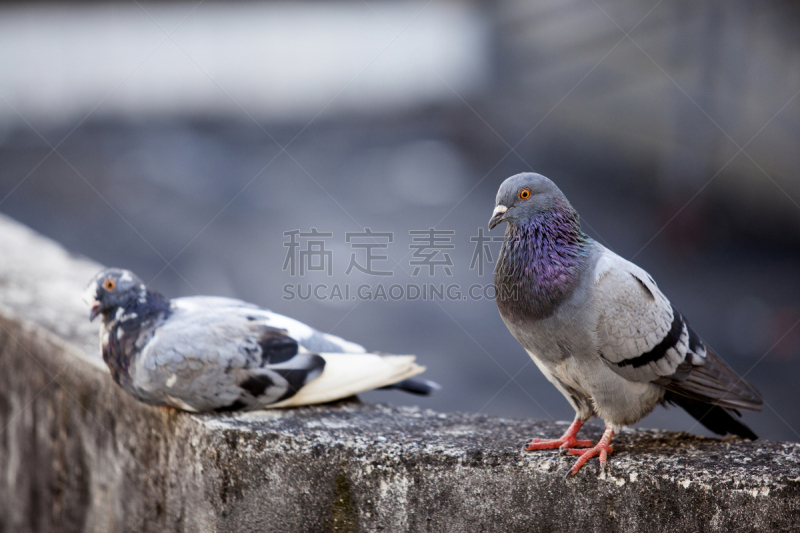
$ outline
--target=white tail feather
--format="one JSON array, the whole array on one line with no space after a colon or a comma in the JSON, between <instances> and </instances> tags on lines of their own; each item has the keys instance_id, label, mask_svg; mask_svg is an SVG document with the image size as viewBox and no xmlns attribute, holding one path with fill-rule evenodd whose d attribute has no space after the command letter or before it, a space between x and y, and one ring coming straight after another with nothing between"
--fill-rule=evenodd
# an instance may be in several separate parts
<instances>
[{"instance_id":1,"label":"white tail feather","mask_svg":"<svg viewBox=\"0 0 800 533\"><path fill-rule=\"evenodd\" d=\"M302 387L300 391L292 397L280 402L266 406L266 408L276 408L324 403L348 397L359 393L393 384L422 373L426 368L414 363L415 355L381 355L362 353L319 353L326 361L325 368L319 377Z\"/></svg>"}]
</instances>

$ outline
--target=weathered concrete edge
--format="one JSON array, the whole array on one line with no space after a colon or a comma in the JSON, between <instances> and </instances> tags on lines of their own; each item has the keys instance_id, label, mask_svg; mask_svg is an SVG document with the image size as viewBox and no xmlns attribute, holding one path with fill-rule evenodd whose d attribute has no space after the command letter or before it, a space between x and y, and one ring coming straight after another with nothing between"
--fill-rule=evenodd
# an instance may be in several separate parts
<instances>
[{"instance_id":1,"label":"weathered concrete edge","mask_svg":"<svg viewBox=\"0 0 800 533\"><path fill-rule=\"evenodd\" d=\"M559 432L554 425L504 421L483 417L383 408L359 404L223 417L194 415L144 406L123 395L100 367L84 359L82 353L36 325L12 319L5 312L0 315L1 416L4 426L2 479L11 482L0 486L0 500L10 503L2 511L1 524L14 531L107 530L264 531L412 531L545 531L568 526L600 531L787 530L800 519L800 482L790 474L797 473L797 446L766 443L774 452L794 455L793 467L781 473L748 468L749 451L744 443L653 432L631 432L609 477L599 479L591 468L577 479L562 479L570 460L549 454L523 454L518 446L509 446L509 430L529 435ZM712 469L720 453L730 463L727 473L697 467L699 461ZM365 420L372 426L358 433L358 425ZM414 430L410 436L402 435L403 424Z\"/></svg>"},{"instance_id":2,"label":"weathered concrete edge","mask_svg":"<svg viewBox=\"0 0 800 533\"><path fill-rule=\"evenodd\" d=\"M109 379L93 350L86 352L18 316L25 306L17 306L14 313L2 311L0 334L0 463L0 530L219 530L345 530L374 531L412 530L435 531L471 530L541 531L570 526L600 531L722 531L731 528L766 531L787 528L799 521L798 445L786 443L723 441L650 431L624 432L609 477L600 479L590 473L566 482L562 477L570 460L550 453L526 454L520 450L525 438L556 434L562 429L551 423L500 420L487 417L349 405L223 417L191 415L146 407L128 398ZM67 253L38 236L17 256ZM59 275L66 263L39 262L27 280ZM85 331L85 308L70 307L60 319L76 323L66 331ZM33 309L64 306L64 302L46 301L48 291L41 291ZM19 279L4 271L0 275L4 285ZM75 259L78 272L97 268ZM83 343L87 335L71 335L73 342ZM26 282L13 289L24 295Z\"/></svg>"}]
</instances>

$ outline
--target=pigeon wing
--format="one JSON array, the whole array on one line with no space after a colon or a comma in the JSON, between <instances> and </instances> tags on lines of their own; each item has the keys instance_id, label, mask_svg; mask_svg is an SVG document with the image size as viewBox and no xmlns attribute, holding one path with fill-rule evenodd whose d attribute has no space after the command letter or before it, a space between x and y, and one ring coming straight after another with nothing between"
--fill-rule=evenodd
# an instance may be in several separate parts
<instances>
[{"instance_id":1,"label":"pigeon wing","mask_svg":"<svg viewBox=\"0 0 800 533\"><path fill-rule=\"evenodd\" d=\"M233 299L193 297L172 299L172 315L159 327L141 352L134 377L134 385L152 395L160 394L166 403L190 410L233 410L245 407L280 407L328 402L362 392L403 382L425 370L414 362L415 356L397 356L365 353L363 347L332 335L322 333L296 320Z\"/></svg>"},{"instance_id":2,"label":"pigeon wing","mask_svg":"<svg viewBox=\"0 0 800 533\"><path fill-rule=\"evenodd\" d=\"M284 329L274 328L252 314L261 310L248 306L225 307L220 300L214 297L205 303L194 301L172 300L172 315L154 331L153 335L142 349L132 373L133 385L151 396L161 397L165 402L184 409L202 411L218 409L235 409L247 406L267 405L290 397L321 374L326 362L319 355L308 353Z\"/></svg>"},{"instance_id":3,"label":"pigeon wing","mask_svg":"<svg viewBox=\"0 0 800 533\"><path fill-rule=\"evenodd\" d=\"M670 303L647 272L604 248L596 266L593 288L597 304L596 332L599 344L599 354L613 370L630 381L655 383L679 395L728 408L759 409L762 402L760 394L706 347L682 316Z\"/></svg>"},{"instance_id":4,"label":"pigeon wing","mask_svg":"<svg viewBox=\"0 0 800 533\"><path fill-rule=\"evenodd\" d=\"M272 327L285 330L289 336L294 339L307 350L313 352L327 352L362 353L366 352L364 347L331 334L321 332L295 319L267 310L237 299L218 297L185 297L171 300L186 309L192 309L214 311L227 314L231 313L244 316L253 321L262 321Z\"/></svg>"}]
</instances>

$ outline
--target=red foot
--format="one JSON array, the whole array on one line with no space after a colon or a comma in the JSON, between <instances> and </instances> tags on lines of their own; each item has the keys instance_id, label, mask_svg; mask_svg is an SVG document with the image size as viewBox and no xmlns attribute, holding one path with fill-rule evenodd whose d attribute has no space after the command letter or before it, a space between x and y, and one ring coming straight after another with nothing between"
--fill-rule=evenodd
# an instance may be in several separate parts
<instances>
[{"instance_id":1,"label":"red foot","mask_svg":"<svg viewBox=\"0 0 800 533\"><path fill-rule=\"evenodd\" d=\"M577 417L560 439L542 439L534 438L525 448L529 451L558 448L562 450L568 450L580 446L593 446L593 442L585 440L577 440L576 435L584 422Z\"/></svg>"},{"instance_id":2,"label":"red foot","mask_svg":"<svg viewBox=\"0 0 800 533\"><path fill-rule=\"evenodd\" d=\"M599 455L601 473L605 469L607 461L607 455L613 451L610 442L615 432L609 427L607 427L600 441L593 447L586 449L571 449L566 452L571 455L580 455L575 464L569 472L570 475L575 475L586 462L593 457Z\"/></svg>"}]
</instances>

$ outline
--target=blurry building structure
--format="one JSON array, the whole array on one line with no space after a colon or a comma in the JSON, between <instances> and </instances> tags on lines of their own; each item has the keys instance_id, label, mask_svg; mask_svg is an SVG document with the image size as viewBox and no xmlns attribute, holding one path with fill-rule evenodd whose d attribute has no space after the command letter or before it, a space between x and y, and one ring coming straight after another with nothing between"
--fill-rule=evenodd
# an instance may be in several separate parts
<instances>
[{"instance_id":1,"label":"blurry building structure","mask_svg":"<svg viewBox=\"0 0 800 533\"><path fill-rule=\"evenodd\" d=\"M677 201L686 200L713 177L725 182L724 188L710 190L708 201L724 202L736 211L770 213L775 223L798 239L800 233L797 211L800 200L800 151L796 150L800 129L800 37L795 30L800 19L799 7L792 2L650 1L544 1L508 0L499 4L496 29L502 45L500 77L492 108L523 131L557 107L547 119L563 138L594 139L605 153L598 156L607 160L609 155L641 166L648 171L637 174L631 186L648 188L651 193Z\"/></svg>"},{"instance_id":2,"label":"blurry building structure","mask_svg":"<svg viewBox=\"0 0 800 533\"><path fill-rule=\"evenodd\" d=\"M6 135L23 117L37 125L69 125L91 113L91 120L114 118L145 120L167 116L241 119L243 112L259 120L304 123L320 112L367 117L410 113L432 106L453 106L467 115L466 99L494 129L514 132L505 140L512 145L540 120L549 135L546 143L531 134L520 147L537 155L558 137L595 140L602 150L647 169L636 176L636 184L678 201L719 172L727 185L717 200L750 212L768 205L775 218L800 236L794 212L800 192L798 137L800 133L800 106L793 97L800 83L800 38L795 31L800 11L792 2L655 1L501 0L494 2L263 2L196 4L79 3L3 3L0 19L0 123Z\"/></svg>"}]
</instances>

